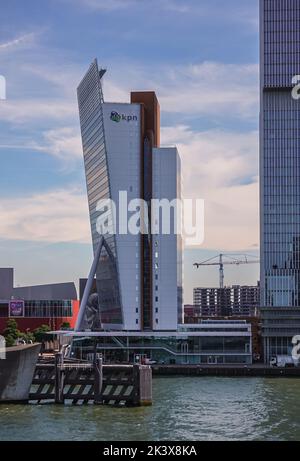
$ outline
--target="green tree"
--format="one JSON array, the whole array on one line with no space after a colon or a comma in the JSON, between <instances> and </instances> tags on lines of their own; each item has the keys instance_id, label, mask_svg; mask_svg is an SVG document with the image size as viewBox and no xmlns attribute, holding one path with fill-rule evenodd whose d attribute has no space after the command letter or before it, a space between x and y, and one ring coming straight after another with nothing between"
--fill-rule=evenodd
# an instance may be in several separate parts
<instances>
[{"instance_id":1,"label":"green tree","mask_svg":"<svg viewBox=\"0 0 300 461\"><path fill-rule=\"evenodd\" d=\"M32 343L36 342L35 337L33 333L29 331L25 331L27 332L21 332L19 336L19 339L23 339L27 343L34 342Z\"/></svg>"},{"instance_id":2,"label":"green tree","mask_svg":"<svg viewBox=\"0 0 300 461\"><path fill-rule=\"evenodd\" d=\"M6 346L9 347L13 346L18 338L20 337L21 333L18 329L18 327L17 323L15 319L9 319L7 322L6 327L3 333L3 335L5 338L6 342Z\"/></svg>"},{"instance_id":3,"label":"green tree","mask_svg":"<svg viewBox=\"0 0 300 461\"><path fill-rule=\"evenodd\" d=\"M5 338L5 343L6 347L11 347L15 345L15 341L17 340L10 335L6 335Z\"/></svg>"},{"instance_id":4,"label":"green tree","mask_svg":"<svg viewBox=\"0 0 300 461\"><path fill-rule=\"evenodd\" d=\"M51 339L51 335L47 334L47 333L51 331L50 327L49 326L44 324L34 330L33 333L34 337L36 342L41 342L46 341Z\"/></svg>"},{"instance_id":5,"label":"green tree","mask_svg":"<svg viewBox=\"0 0 300 461\"><path fill-rule=\"evenodd\" d=\"M3 333L3 335L5 338L7 347L10 347L14 345L18 339L24 340L27 343L31 342L29 341L35 342L35 337L33 333L28 329L27 328L26 332L22 332L18 329L18 325L15 319L9 319L7 322L6 327Z\"/></svg>"},{"instance_id":6,"label":"green tree","mask_svg":"<svg viewBox=\"0 0 300 461\"><path fill-rule=\"evenodd\" d=\"M68 330L72 327L71 326L69 322L63 322L60 327L61 330Z\"/></svg>"}]
</instances>

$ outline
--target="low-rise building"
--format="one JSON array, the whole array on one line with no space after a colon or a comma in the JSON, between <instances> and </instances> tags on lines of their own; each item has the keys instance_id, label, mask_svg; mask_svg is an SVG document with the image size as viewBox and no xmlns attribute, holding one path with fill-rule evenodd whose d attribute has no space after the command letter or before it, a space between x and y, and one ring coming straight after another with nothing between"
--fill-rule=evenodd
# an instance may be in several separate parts
<instances>
[{"instance_id":1,"label":"low-rise building","mask_svg":"<svg viewBox=\"0 0 300 461\"><path fill-rule=\"evenodd\" d=\"M216 322L221 321L227 322L229 324L233 321L244 321L249 324L251 324L252 342L252 353L254 361L261 361L263 356L262 331L262 321L260 316L256 316L248 317L250 316L241 317L243 316L217 317L201 316L201 311L198 306L188 305L184 305L184 320L185 324L189 325L194 324L200 324L204 321L212 321L212 320Z\"/></svg>"},{"instance_id":2,"label":"low-rise building","mask_svg":"<svg viewBox=\"0 0 300 461\"><path fill-rule=\"evenodd\" d=\"M136 355L146 357L151 361L161 364L248 364L252 364L252 342L251 323L241 320L233 320L204 320L197 324L189 325L179 324L176 332L168 331L151 331L147 332L121 331L110 331L76 332L60 333L69 336L73 336L77 340L73 343L75 353L82 357L94 351L95 343L97 344L97 352L102 353L105 363L110 361L133 362Z\"/></svg>"},{"instance_id":3,"label":"low-rise building","mask_svg":"<svg viewBox=\"0 0 300 461\"><path fill-rule=\"evenodd\" d=\"M0 335L4 330L10 317L16 320L19 330L23 332L32 331L42 325L48 325L51 330L55 330L60 329L63 324L69 324L71 329L74 327L79 308L79 302L77 299L77 291L73 282L40 285L20 287L14 287L14 272L13 268L0 268Z\"/></svg>"}]
</instances>

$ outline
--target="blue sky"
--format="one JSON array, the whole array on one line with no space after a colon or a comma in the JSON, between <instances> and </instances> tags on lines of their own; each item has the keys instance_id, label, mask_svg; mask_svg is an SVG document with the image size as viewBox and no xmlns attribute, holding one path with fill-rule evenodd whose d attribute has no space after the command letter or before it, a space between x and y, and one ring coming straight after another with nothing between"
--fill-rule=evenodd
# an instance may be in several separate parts
<instances>
[{"instance_id":1,"label":"blue sky","mask_svg":"<svg viewBox=\"0 0 300 461\"><path fill-rule=\"evenodd\" d=\"M0 101L0 154L1 158L0 181L0 265L15 267L16 284L33 284L77 279L87 274L92 255L91 249L76 96L76 87L93 58L97 57L100 65L108 69L104 86L105 100L128 101L130 89L155 89L160 101L162 113L162 144L178 145L182 160L184 196L205 198L206 213L205 240L201 248L185 250L185 302L191 302L193 285L203 286L216 285L218 281L217 268L197 270L191 264L220 252L258 252L258 2L254 0L108 0L12 0L1 5L0 30L0 74L5 76L7 83L7 101ZM226 283L255 283L258 277L258 266L252 265L226 269Z\"/></svg>"}]
</instances>

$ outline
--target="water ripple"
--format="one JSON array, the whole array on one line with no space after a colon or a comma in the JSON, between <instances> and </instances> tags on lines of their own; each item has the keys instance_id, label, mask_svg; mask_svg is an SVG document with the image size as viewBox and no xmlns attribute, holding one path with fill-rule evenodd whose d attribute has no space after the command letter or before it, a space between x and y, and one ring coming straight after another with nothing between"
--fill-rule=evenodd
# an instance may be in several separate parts
<instances>
[{"instance_id":1,"label":"water ripple","mask_svg":"<svg viewBox=\"0 0 300 461\"><path fill-rule=\"evenodd\" d=\"M173 377L173 378L154 378L154 403L152 407L130 408L119 409L103 406L85 406L81 407L52 405L0 405L0 440L153 440L187 440L300 440L300 379L230 378L195 378Z\"/></svg>"}]
</instances>

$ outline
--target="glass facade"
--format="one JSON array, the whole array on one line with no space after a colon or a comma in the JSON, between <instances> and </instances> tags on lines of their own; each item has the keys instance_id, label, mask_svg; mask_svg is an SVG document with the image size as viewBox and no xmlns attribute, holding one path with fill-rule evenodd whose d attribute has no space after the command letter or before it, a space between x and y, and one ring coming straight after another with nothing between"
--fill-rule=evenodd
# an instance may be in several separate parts
<instances>
[{"instance_id":1,"label":"glass facade","mask_svg":"<svg viewBox=\"0 0 300 461\"><path fill-rule=\"evenodd\" d=\"M286 92L267 91L264 95L264 149L263 156L264 186L263 190L264 196L264 261L265 283L265 296L264 303L268 306L299 306L300 270L300 178L299 133L300 109L299 102L292 99L290 91Z\"/></svg>"},{"instance_id":2,"label":"glass facade","mask_svg":"<svg viewBox=\"0 0 300 461\"><path fill-rule=\"evenodd\" d=\"M143 297L142 320L143 329L150 330L153 328L153 314L152 309L153 303L152 288L153 284L152 275L152 259L151 255L152 245L152 236L150 231L151 221L151 209L152 187L152 146L150 141L147 137L144 139L143 154L143 199L147 202L148 208L148 215L146 219L149 227L149 232L141 237L142 238L143 258Z\"/></svg>"},{"instance_id":3,"label":"glass facade","mask_svg":"<svg viewBox=\"0 0 300 461\"><path fill-rule=\"evenodd\" d=\"M54 318L73 317L73 305L72 300L25 300L25 318ZM9 308L8 303L0 303L0 317L5 318L9 316Z\"/></svg>"},{"instance_id":4,"label":"glass facade","mask_svg":"<svg viewBox=\"0 0 300 461\"><path fill-rule=\"evenodd\" d=\"M77 89L85 169L93 248L95 253L102 233L97 228L97 221L102 212L105 216L104 222L106 230L115 225L113 221L113 214L109 203L101 210L97 209L98 200L111 199L106 147L102 104L103 98L101 79L105 72L103 69L99 71L96 59L91 65L87 73ZM117 267L117 256L115 236L108 233L104 236L110 252L103 246L96 275L100 319L102 323L122 325L122 310Z\"/></svg>"},{"instance_id":5,"label":"glass facade","mask_svg":"<svg viewBox=\"0 0 300 461\"><path fill-rule=\"evenodd\" d=\"M299 17L300 5L300 0L261 1L262 53L261 71L262 75L261 113L261 182L262 262L261 272L262 282L262 305L267 306L299 306L300 286L300 159L299 153L300 143L300 106L299 101L294 100L291 93L293 76L300 73L300 57L299 53L300 27Z\"/></svg>"},{"instance_id":6,"label":"glass facade","mask_svg":"<svg viewBox=\"0 0 300 461\"><path fill-rule=\"evenodd\" d=\"M195 336L191 336L187 333L181 337L177 336L168 336L164 337L150 336L145 337L139 336L119 336L97 337L97 352L102 353L105 364L111 362L115 363L116 361L133 363L135 356L139 355L161 364L252 364L251 339L251 331L247 336L243 330L238 337L237 331L231 336L227 334L230 332L223 333L217 332L212 336L199 335ZM74 344L74 350L76 356L77 354L76 349L81 351L79 355L83 358L91 357L95 346L91 340L84 338L81 342L77 341Z\"/></svg>"},{"instance_id":7,"label":"glass facade","mask_svg":"<svg viewBox=\"0 0 300 461\"><path fill-rule=\"evenodd\" d=\"M300 74L300 0L260 0L260 27L261 59L260 63L261 81L260 142L261 237L261 297L265 362L268 363L272 356L280 354L290 354L292 345L291 338L300 332L300 201L300 102L292 98L293 77Z\"/></svg>"},{"instance_id":8,"label":"glass facade","mask_svg":"<svg viewBox=\"0 0 300 461\"><path fill-rule=\"evenodd\" d=\"M55 300L48 301L40 300L42 301L34 300L29 301L25 301L25 317L38 318L58 317L56 318L65 317L72 317L73 313L72 304L72 300L63 300L53 301Z\"/></svg>"}]
</instances>

